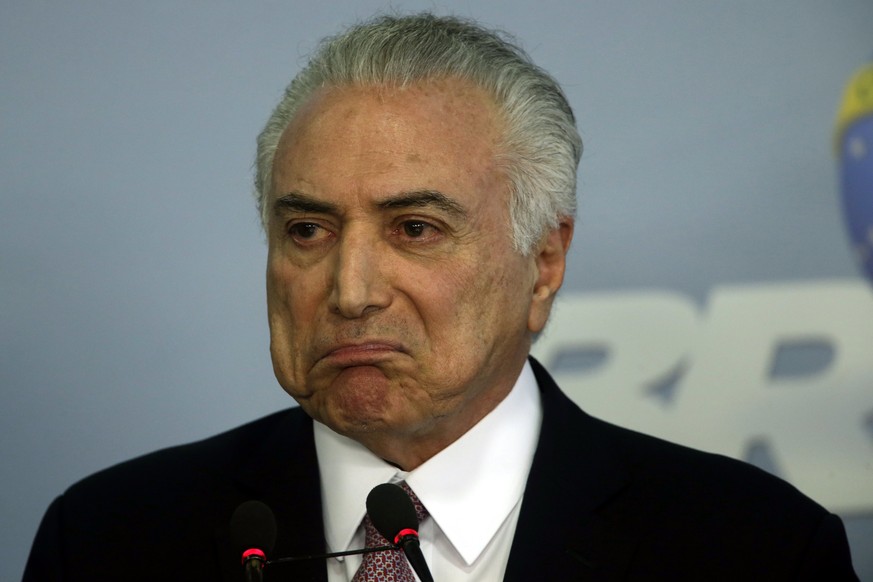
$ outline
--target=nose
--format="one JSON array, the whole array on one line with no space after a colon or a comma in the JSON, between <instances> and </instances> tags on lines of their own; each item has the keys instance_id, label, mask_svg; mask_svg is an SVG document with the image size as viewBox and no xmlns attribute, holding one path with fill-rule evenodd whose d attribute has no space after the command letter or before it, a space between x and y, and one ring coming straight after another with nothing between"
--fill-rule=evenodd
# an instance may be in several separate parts
<instances>
[{"instance_id":1,"label":"nose","mask_svg":"<svg viewBox=\"0 0 873 582\"><path fill-rule=\"evenodd\" d=\"M331 311L349 319L360 318L385 308L390 304L390 286L386 274L388 270L386 262L390 259L376 237L369 236L365 233L348 230L343 235L336 249L333 283L329 300Z\"/></svg>"}]
</instances>

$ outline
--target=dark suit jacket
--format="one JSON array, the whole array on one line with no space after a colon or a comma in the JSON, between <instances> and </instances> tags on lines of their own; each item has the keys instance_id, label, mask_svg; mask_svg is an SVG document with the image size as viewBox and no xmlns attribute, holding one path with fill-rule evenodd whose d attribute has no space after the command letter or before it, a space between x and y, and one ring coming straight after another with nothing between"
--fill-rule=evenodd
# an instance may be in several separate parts
<instances>
[{"instance_id":1,"label":"dark suit jacket","mask_svg":"<svg viewBox=\"0 0 873 582\"><path fill-rule=\"evenodd\" d=\"M617 427L588 416L562 394L546 371L532 360L543 399L543 426L523 502L505 579L513 581L660 579L707 580L854 580L845 533L840 520L784 482L743 463L685 448ZM49 507L37 534L24 577L25 581L80 580L243 580L239 558L229 542L228 521L237 505L249 499L260 499L274 509L280 531L273 557L324 552L320 489L311 420L299 408L278 413L201 442L160 451L107 469L72 486ZM323 560L267 567L266 580L327 580Z\"/></svg>"}]
</instances>

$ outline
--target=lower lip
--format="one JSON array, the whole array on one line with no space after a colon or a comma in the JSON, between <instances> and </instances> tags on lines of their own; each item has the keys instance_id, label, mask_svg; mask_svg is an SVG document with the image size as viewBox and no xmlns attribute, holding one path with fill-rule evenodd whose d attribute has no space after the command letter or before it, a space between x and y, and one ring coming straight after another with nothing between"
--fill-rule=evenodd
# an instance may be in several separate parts
<instances>
[{"instance_id":1,"label":"lower lip","mask_svg":"<svg viewBox=\"0 0 873 582\"><path fill-rule=\"evenodd\" d=\"M391 346L380 344L367 344L367 345L344 347L332 351L323 358L332 365L345 367L354 366L371 365L383 362L397 354L399 350Z\"/></svg>"}]
</instances>

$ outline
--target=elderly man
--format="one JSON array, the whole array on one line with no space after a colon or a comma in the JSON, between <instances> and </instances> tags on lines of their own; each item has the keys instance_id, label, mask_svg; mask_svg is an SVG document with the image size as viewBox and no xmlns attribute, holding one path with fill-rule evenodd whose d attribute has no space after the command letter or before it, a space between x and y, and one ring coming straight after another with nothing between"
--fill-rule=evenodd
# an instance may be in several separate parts
<instances>
[{"instance_id":1,"label":"elderly man","mask_svg":"<svg viewBox=\"0 0 873 582\"><path fill-rule=\"evenodd\" d=\"M424 555L436 580L715 579L854 578L841 521L785 483L743 464L658 441L590 418L570 402L529 353L532 337L543 329L562 279L574 225L576 168L582 149L571 110L557 83L500 36L458 19L423 16L375 19L326 42L291 84L258 140L257 197L268 239L267 291L273 365L280 384L301 405L202 442L160 452L106 470L73 486L50 507L35 542L25 578L31 580L181 578L239 580L243 572L228 539L228 519L236 506L250 497L271 505L280 527L274 556L296 556L359 548L373 543L363 500L377 483L402 482L427 514L420 526ZM370 558L350 556L267 567L267 579L324 580L413 579L405 560L395 560L375 577Z\"/></svg>"}]
</instances>

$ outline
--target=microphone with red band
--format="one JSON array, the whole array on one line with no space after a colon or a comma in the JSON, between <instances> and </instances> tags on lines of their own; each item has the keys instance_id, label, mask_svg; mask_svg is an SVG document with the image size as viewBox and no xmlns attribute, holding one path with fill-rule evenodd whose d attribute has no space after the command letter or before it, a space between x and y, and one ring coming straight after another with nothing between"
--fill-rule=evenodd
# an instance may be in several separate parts
<instances>
[{"instance_id":1,"label":"microphone with red band","mask_svg":"<svg viewBox=\"0 0 873 582\"><path fill-rule=\"evenodd\" d=\"M394 541L395 544L399 544L402 539L407 535L413 535L417 536L418 532L413 529L403 529L395 536Z\"/></svg>"},{"instance_id":2,"label":"microphone with red band","mask_svg":"<svg viewBox=\"0 0 873 582\"><path fill-rule=\"evenodd\" d=\"M411 566L422 582L433 582L433 578L430 572L420 548L418 529L419 524L414 505L405 491L399 485L387 483L376 486L368 495L366 503L367 511L373 524L382 536L392 541L403 550Z\"/></svg>"},{"instance_id":3,"label":"microphone with red band","mask_svg":"<svg viewBox=\"0 0 873 582\"><path fill-rule=\"evenodd\" d=\"M272 510L262 502L254 500L243 502L234 512L230 522L230 529L233 543L236 550L240 553L245 571L246 582L261 582L263 578L263 569L267 561L267 554L272 551L277 535L277 524Z\"/></svg>"},{"instance_id":4,"label":"microphone with red band","mask_svg":"<svg viewBox=\"0 0 873 582\"><path fill-rule=\"evenodd\" d=\"M377 530L388 540L392 540L394 545L325 554L292 557L267 560L267 556L275 544L277 528L274 514L266 504L255 500L244 502L235 510L230 523L231 536L235 547L241 556L245 570L246 582L262 582L264 565L304 560L318 559L382 551L395 551L398 547L403 550L411 566L422 582L434 582L420 548L418 533L418 520L413 502L401 487L387 483L376 486L368 496L366 505L369 516Z\"/></svg>"}]
</instances>

